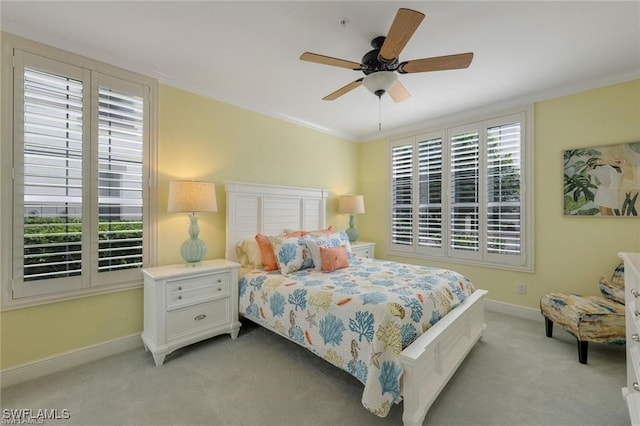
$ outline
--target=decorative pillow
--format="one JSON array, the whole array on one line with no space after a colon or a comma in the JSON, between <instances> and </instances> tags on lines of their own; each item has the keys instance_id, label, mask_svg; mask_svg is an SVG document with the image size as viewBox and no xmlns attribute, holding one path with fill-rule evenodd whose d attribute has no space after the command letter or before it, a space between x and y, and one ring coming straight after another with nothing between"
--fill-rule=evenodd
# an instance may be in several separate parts
<instances>
[{"instance_id":1,"label":"decorative pillow","mask_svg":"<svg viewBox=\"0 0 640 426\"><path fill-rule=\"evenodd\" d=\"M301 269L313 267L313 265L309 250L302 238L290 238L277 236L279 237L271 237L270 239L278 266L282 274L287 275L291 274Z\"/></svg>"},{"instance_id":2,"label":"decorative pillow","mask_svg":"<svg viewBox=\"0 0 640 426\"><path fill-rule=\"evenodd\" d=\"M309 233L305 231L286 231L281 234L278 236L283 237L290 238L301 237Z\"/></svg>"},{"instance_id":3,"label":"decorative pillow","mask_svg":"<svg viewBox=\"0 0 640 426\"><path fill-rule=\"evenodd\" d=\"M621 304L625 304L624 287L624 263L620 263L615 269L611 279L609 279L602 277L599 281L599 287L602 294L606 297Z\"/></svg>"},{"instance_id":4,"label":"decorative pillow","mask_svg":"<svg viewBox=\"0 0 640 426\"><path fill-rule=\"evenodd\" d=\"M316 230L308 232L313 236L318 235L325 235L332 234L336 232L334 228L331 225L324 229Z\"/></svg>"},{"instance_id":5,"label":"decorative pillow","mask_svg":"<svg viewBox=\"0 0 640 426\"><path fill-rule=\"evenodd\" d=\"M244 267L254 268L258 267L262 267L261 254L260 249L256 240L242 240L236 247L236 252L238 259L239 263Z\"/></svg>"},{"instance_id":6,"label":"decorative pillow","mask_svg":"<svg viewBox=\"0 0 640 426\"><path fill-rule=\"evenodd\" d=\"M322 264L321 268L323 272L332 272L338 269L345 268L349 266L348 254L345 246L341 246L330 248L320 247L320 255Z\"/></svg>"},{"instance_id":7,"label":"decorative pillow","mask_svg":"<svg viewBox=\"0 0 640 426\"><path fill-rule=\"evenodd\" d=\"M315 270L321 270L322 266L322 262L320 252L320 247L328 248L344 246L350 258L352 254L351 248L347 234L343 231L340 231L335 233L314 237L316 236L305 236L303 239L309 249Z\"/></svg>"},{"instance_id":8,"label":"decorative pillow","mask_svg":"<svg viewBox=\"0 0 640 426\"><path fill-rule=\"evenodd\" d=\"M278 269L278 265L275 256L273 248L268 236L261 234L257 234L255 238L256 241L260 250L261 262L263 264L265 271L273 271Z\"/></svg>"},{"instance_id":9,"label":"decorative pillow","mask_svg":"<svg viewBox=\"0 0 640 426\"><path fill-rule=\"evenodd\" d=\"M319 235L330 234L335 232L334 228L331 226L327 227L329 228L311 231L302 231L304 230L297 231L285 230L285 232L280 236L289 237L300 237L311 234L315 235Z\"/></svg>"}]
</instances>

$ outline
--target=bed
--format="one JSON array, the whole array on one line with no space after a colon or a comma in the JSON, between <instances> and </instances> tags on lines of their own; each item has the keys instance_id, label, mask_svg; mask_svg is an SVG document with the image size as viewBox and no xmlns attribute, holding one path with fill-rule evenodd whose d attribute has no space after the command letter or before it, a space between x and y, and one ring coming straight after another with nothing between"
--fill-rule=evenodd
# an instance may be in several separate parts
<instances>
[{"instance_id":1,"label":"bed","mask_svg":"<svg viewBox=\"0 0 640 426\"><path fill-rule=\"evenodd\" d=\"M477 289L463 276L453 271L349 256L347 244L335 243L343 236L336 232L329 234L289 234L281 239L272 239L276 252L298 242L300 249L297 266L282 262L280 271L266 271L262 268L242 268L239 283L239 311L242 316L302 346L352 375L364 384L362 403L371 413L384 417L394 403L404 400L403 421L405 425L421 425L429 408L470 350L482 335L484 328L484 290ZM283 235L284 231L303 230L326 230L327 190L229 182L225 186L227 197L226 258L238 261L238 244L252 240L257 235ZM321 260L323 267L329 265L333 271L329 273L319 270L318 252L315 242L333 240L331 244L322 244L322 256L332 253L331 261ZM303 267L311 257L317 267ZM332 262L347 255L347 264Z\"/></svg>"}]
</instances>

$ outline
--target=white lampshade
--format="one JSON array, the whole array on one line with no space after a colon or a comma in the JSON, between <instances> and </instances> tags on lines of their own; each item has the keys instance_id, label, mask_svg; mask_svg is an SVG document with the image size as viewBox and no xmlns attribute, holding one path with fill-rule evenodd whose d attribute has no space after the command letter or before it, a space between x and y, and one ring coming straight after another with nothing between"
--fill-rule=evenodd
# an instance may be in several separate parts
<instances>
[{"instance_id":1,"label":"white lampshade","mask_svg":"<svg viewBox=\"0 0 640 426\"><path fill-rule=\"evenodd\" d=\"M338 203L338 212L344 214L365 214L364 200L362 195L346 195L339 197Z\"/></svg>"},{"instance_id":2,"label":"white lampshade","mask_svg":"<svg viewBox=\"0 0 640 426\"><path fill-rule=\"evenodd\" d=\"M363 84L369 91L377 96L380 96L390 89L397 79L397 75L393 72L389 71L379 71L374 73L373 73L366 76L363 81Z\"/></svg>"},{"instance_id":3,"label":"white lampshade","mask_svg":"<svg viewBox=\"0 0 640 426\"><path fill-rule=\"evenodd\" d=\"M217 205L215 189L215 185L209 182L179 180L170 182L168 200L168 212L217 212Z\"/></svg>"}]
</instances>

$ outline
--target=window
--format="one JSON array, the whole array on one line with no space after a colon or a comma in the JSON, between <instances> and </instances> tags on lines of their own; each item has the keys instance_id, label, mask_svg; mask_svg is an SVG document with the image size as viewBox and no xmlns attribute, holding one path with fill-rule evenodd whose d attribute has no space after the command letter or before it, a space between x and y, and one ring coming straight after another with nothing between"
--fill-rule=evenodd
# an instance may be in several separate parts
<instances>
[{"instance_id":1,"label":"window","mask_svg":"<svg viewBox=\"0 0 640 426\"><path fill-rule=\"evenodd\" d=\"M27 305L141 285L140 267L149 263L153 231L150 226L150 161L153 148L151 127L155 81L62 52L59 59L53 59L49 48L46 57L39 53L39 45L29 44L27 49L12 46L13 68L12 86L13 114L12 136L2 152L11 152L12 189L10 198L13 209L9 231L3 229L4 235L11 235L11 277L2 279L11 284L3 293L3 307Z\"/></svg>"},{"instance_id":2,"label":"window","mask_svg":"<svg viewBox=\"0 0 640 426\"><path fill-rule=\"evenodd\" d=\"M532 243L532 194L526 190L531 187L530 169L531 145L530 127L525 120L527 111L494 119L452 127L430 133L395 140L390 143L391 177L391 211L390 254L423 256L428 258L489 266L532 271L533 266Z\"/></svg>"}]
</instances>

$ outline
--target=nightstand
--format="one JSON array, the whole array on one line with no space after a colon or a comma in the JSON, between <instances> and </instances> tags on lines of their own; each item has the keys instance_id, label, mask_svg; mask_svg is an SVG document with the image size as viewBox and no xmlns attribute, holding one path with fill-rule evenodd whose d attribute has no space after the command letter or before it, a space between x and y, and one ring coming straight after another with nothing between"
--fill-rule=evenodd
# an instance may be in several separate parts
<instances>
[{"instance_id":1,"label":"nightstand","mask_svg":"<svg viewBox=\"0 0 640 426\"><path fill-rule=\"evenodd\" d=\"M362 257L371 258L375 258L375 243L369 242L356 241L350 244L353 254Z\"/></svg>"},{"instance_id":2,"label":"nightstand","mask_svg":"<svg viewBox=\"0 0 640 426\"><path fill-rule=\"evenodd\" d=\"M141 336L146 349L152 353L156 366L162 365L166 355L181 347L221 334L229 333L234 340L237 336L241 325L238 318L238 263L222 259L203 262L195 267L189 267L184 264L146 268L142 270L144 277L144 330Z\"/></svg>"}]
</instances>

